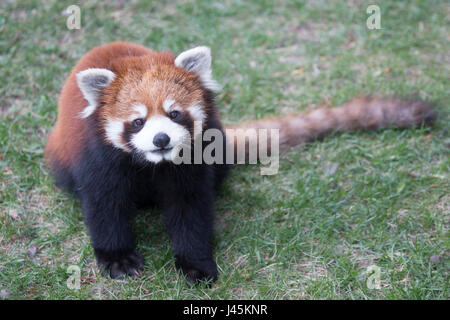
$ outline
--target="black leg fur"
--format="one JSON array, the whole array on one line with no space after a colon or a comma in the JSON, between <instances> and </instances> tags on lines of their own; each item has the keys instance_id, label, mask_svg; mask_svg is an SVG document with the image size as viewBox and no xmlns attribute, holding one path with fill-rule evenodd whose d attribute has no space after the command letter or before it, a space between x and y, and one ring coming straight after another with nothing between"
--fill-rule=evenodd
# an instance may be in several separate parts
<instances>
[{"instance_id":1,"label":"black leg fur","mask_svg":"<svg viewBox=\"0 0 450 320\"><path fill-rule=\"evenodd\" d=\"M86 192L81 192L81 199L83 207L84 217L87 225L98 264L105 273L109 273L112 278L120 277L126 274L131 275L137 275L143 264L143 260L139 253L135 251L134 239L131 232L129 224L130 214L132 210L131 204L125 199L123 194L120 194L121 189L116 186L109 188L105 186L103 192L97 192L93 195Z\"/></svg>"},{"instance_id":2,"label":"black leg fur","mask_svg":"<svg viewBox=\"0 0 450 320\"><path fill-rule=\"evenodd\" d=\"M197 166L179 166L177 175L171 175L171 179L166 182L161 190L164 194L162 204L167 227L172 243L176 260L176 267L182 271L190 282L194 283L200 280L217 280L217 266L213 259L213 250L212 246L214 215L214 173L212 167L199 165Z\"/></svg>"},{"instance_id":3,"label":"black leg fur","mask_svg":"<svg viewBox=\"0 0 450 320\"><path fill-rule=\"evenodd\" d=\"M64 168L55 163L53 168L60 185L80 198L82 205L84 218L87 225L98 264L104 272L113 278L138 274L143 265L143 259L135 248L134 238L131 232L129 223L137 209L151 205L155 205L163 210L167 227L173 246L177 267L186 275L188 280L195 283L201 280L217 280L217 266L213 259L213 233L215 193L219 185L225 177L230 167L226 165L175 165L167 162L158 164L136 163L132 156L105 144L97 134L91 134L94 138L87 143L78 166L72 170ZM220 128L220 122L209 123L210 127Z\"/></svg>"},{"instance_id":4,"label":"black leg fur","mask_svg":"<svg viewBox=\"0 0 450 320\"><path fill-rule=\"evenodd\" d=\"M135 249L134 238L131 232L129 223L136 209L132 196L134 177L134 173L127 157L116 152L111 148L97 144L94 148L90 148L83 158L82 164L76 172L77 182L77 192L81 200L84 218L88 228L97 261L102 270L113 278L120 277L124 275L136 275L143 266L143 260L141 256Z\"/></svg>"}]
</instances>

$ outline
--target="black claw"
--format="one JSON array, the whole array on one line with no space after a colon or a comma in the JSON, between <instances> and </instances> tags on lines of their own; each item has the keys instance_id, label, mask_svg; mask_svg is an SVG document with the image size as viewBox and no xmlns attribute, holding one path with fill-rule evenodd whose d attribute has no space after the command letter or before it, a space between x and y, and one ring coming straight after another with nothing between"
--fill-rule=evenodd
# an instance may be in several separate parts
<instances>
[{"instance_id":1,"label":"black claw","mask_svg":"<svg viewBox=\"0 0 450 320\"><path fill-rule=\"evenodd\" d=\"M126 275L131 276L140 276L143 265L143 259L141 255L136 251L120 252L107 252L99 250L95 250L96 255L98 264L104 276L109 276L113 279L123 279Z\"/></svg>"},{"instance_id":2,"label":"black claw","mask_svg":"<svg viewBox=\"0 0 450 320\"><path fill-rule=\"evenodd\" d=\"M193 284L196 284L203 281L210 281L215 282L217 279L217 268L216 263L212 260L206 260L190 261L183 259L177 258L175 266L182 271L186 277L189 282Z\"/></svg>"}]
</instances>

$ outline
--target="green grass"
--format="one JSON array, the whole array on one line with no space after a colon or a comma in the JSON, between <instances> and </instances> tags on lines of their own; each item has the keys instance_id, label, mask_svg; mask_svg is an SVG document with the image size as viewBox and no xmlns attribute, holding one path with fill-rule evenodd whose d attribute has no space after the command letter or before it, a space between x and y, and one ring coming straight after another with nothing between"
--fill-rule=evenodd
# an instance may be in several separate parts
<instances>
[{"instance_id":1,"label":"green grass","mask_svg":"<svg viewBox=\"0 0 450 320\"><path fill-rule=\"evenodd\" d=\"M450 8L447 1L375 1L381 8L381 30L368 30L366 8L374 1L190 1L166 2L137 0L96 4L93 0L81 3L82 30L68 30L62 11L75 1L1 1L0 13L0 296L21 299L242 299L449 299L449 145ZM146 260L142 278L117 281L102 278L98 273L78 202L55 188L42 159L46 137L55 121L58 95L63 82L78 59L93 46L120 39L140 43L158 50L168 49L177 53L197 45L208 45L212 48L214 75L225 86L217 101L225 124L284 113L324 103L339 105L356 95L375 93L382 95L417 96L434 103L441 114L434 128L349 133L328 137L323 141L295 148L283 155L279 172L276 176L260 176L257 166L237 167L227 181L217 202L216 245L215 257L220 270L219 281L209 289L203 286L191 287L175 272L173 255L159 211L145 212L134 223L139 248ZM67 289L67 267L73 264L80 266L82 279L80 291ZM381 289L368 289L367 267L377 265L381 271ZM27 253L37 245L37 254Z\"/></svg>"}]
</instances>

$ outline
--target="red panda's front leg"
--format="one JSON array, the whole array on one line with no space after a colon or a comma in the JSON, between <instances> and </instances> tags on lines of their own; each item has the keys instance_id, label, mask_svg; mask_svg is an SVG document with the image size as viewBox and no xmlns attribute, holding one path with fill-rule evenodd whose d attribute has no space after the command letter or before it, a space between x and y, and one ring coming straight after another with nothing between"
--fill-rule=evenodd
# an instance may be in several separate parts
<instances>
[{"instance_id":1,"label":"red panda's front leg","mask_svg":"<svg viewBox=\"0 0 450 320\"><path fill-rule=\"evenodd\" d=\"M82 202L84 216L88 229L97 262L101 270L112 278L117 278L126 275L138 275L143 265L143 258L135 249L134 237L131 232L129 224L130 214L130 206L127 199L122 195L116 194L113 192L107 194L99 192L96 194L82 194L81 198Z\"/></svg>"},{"instance_id":2,"label":"red panda's front leg","mask_svg":"<svg viewBox=\"0 0 450 320\"><path fill-rule=\"evenodd\" d=\"M87 226L98 265L105 273L113 278L117 278L126 275L137 275L144 264L141 256L135 249L135 242L129 224L135 212L136 207L132 197L132 188L134 177L131 171L127 171L128 163L123 163L118 159L104 160L100 155L107 153L99 147L97 155L92 151L89 156L85 156L85 160L77 173L78 181L78 194L82 203L83 216Z\"/></svg>"},{"instance_id":3,"label":"red panda's front leg","mask_svg":"<svg viewBox=\"0 0 450 320\"><path fill-rule=\"evenodd\" d=\"M217 266L213 259L213 249L212 245L213 235L213 222L214 218L213 197L211 190L205 190L199 194L201 199L192 198L188 200L174 201L164 209L166 224L172 243L176 260L176 267L183 271L189 281L195 283L201 280L217 280Z\"/></svg>"}]
</instances>

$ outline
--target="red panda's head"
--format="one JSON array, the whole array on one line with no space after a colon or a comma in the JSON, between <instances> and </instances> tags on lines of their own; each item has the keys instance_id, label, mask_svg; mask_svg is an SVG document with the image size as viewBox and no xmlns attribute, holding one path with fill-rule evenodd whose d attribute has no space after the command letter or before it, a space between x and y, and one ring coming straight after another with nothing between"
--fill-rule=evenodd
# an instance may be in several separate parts
<instances>
[{"instance_id":1,"label":"red panda's head","mask_svg":"<svg viewBox=\"0 0 450 320\"><path fill-rule=\"evenodd\" d=\"M112 61L110 69L91 68L77 73L77 83L88 104L79 116L85 118L96 115L102 129L105 141L126 152L138 154L150 162L157 163L163 160L172 161L177 154L181 145L190 143L193 137L194 125L204 124L210 111L211 103L208 99L208 92L218 90L219 86L212 77L210 48L204 47L198 47L182 53L175 58L168 52L153 55L121 58Z\"/></svg>"}]
</instances>

